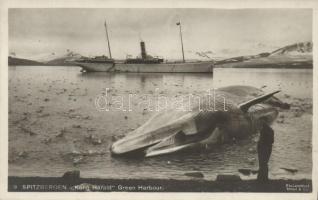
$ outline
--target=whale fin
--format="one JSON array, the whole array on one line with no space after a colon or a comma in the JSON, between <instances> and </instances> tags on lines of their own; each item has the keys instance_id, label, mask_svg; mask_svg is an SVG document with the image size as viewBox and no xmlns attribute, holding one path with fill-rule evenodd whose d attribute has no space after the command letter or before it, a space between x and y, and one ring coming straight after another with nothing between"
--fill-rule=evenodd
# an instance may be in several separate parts
<instances>
[{"instance_id":1,"label":"whale fin","mask_svg":"<svg viewBox=\"0 0 318 200\"><path fill-rule=\"evenodd\" d=\"M280 92L280 90L276 90L278 91L275 91L271 93L263 95L248 101L240 104L239 107L243 112L247 112L250 107L254 105L262 102L268 99L274 95L275 94Z\"/></svg>"}]
</instances>

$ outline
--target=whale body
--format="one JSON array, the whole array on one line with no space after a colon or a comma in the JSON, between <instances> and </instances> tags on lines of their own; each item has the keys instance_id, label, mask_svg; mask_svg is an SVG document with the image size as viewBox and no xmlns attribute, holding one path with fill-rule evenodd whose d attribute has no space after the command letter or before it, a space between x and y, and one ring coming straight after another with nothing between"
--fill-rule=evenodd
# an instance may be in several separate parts
<instances>
[{"instance_id":1,"label":"whale body","mask_svg":"<svg viewBox=\"0 0 318 200\"><path fill-rule=\"evenodd\" d=\"M229 86L217 89L215 95L222 98L213 98L213 109L211 109L211 98L205 98L201 101L210 103L203 104L208 106L195 105L193 108L186 111L171 110L167 110L157 113L144 124L113 143L110 149L113 156L122 156L137 153L147 157L155 156L173 153L189 149L219 145L233 140L246 138L246 137L259 131L261 126L261 120L271 125L278 116L279 108L285 109L289 108L288 104L284 103L273 95L280 91L274 91L270 93L266 94L261 90L250 86Z\"/></svg>"}]
</instances>

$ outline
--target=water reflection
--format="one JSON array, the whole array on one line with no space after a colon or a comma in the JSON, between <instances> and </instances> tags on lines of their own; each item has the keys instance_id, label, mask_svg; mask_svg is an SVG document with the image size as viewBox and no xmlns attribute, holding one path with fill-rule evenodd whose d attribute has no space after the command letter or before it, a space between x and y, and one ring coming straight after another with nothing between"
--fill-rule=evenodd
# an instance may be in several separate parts
<instances>
[{"instance_id":1,"label":"water reflection","mask_svg":"<svg viewBox=\"0 0 318 200\"><path fill-rule=\"evenodd\" d=\"M209 74L197 74L177 73L173 74L163 73L105 73L102 72L98 73L86 73L78 74L78 77L87 80L102 81L110 83L109 87L119 90L137 90L148 91L157 88L164 90L174 91L178 88L182 90L198 90L196 89L203 90L208 89L212 87L213 75Z\"/></svg>"}]
</instances>

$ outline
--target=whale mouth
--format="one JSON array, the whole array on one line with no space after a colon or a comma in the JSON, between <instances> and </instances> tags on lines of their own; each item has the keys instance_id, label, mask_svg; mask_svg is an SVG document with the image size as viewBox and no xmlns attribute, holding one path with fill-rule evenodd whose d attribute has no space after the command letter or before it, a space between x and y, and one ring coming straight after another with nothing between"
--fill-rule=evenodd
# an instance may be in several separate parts
<instances>
[{"instance_id":1,"label":"whale mouth","mask_svg":"<svg viewBox=\"0 0 318 200\"><path fill-rule=\"evenodd\" d=\"M113 144L110 148L111 156L114 157L124 157L128 158L130 157L134 158L139 157L145 157L146 155L146 151L153 146L157 145L160 142L156 142L158 143L155 143L139 148L132 151L127 152L123 153L119 152L116 151L114 146Z\"/></svg>"},{"instance_id":2,"label":"whale mouth","mask_svg":"<svg viewBox=\"0 0 318 200\"><path fill-rule=\"evenodd\" d=\"M173 134L170 136L157 141L151 144L135 149L131 151L124 151L126 152L121 151L120 144L118 148L116 142L110 147L111 155L114 157L151 157L159 155L168 154L182 150L192 146L195 146L195 142L200 142L198 141L203 140L209 136L210 135L204 135L198 136L196 135L192 136L186 135L181 131L176 132L178 133Z\"/></svg>"},{"instance_id":3,"label":"whale mouth","mask_svg":"<svg viewBox=\"0 0 318 200\"><path fill-rule=\"evenodd\" d=\"M147 157L151 157L167 154L171 154L171 153L183 150L195 144L193 143L188 143L190 144L179 145L181 146L176 146L169 148L160 149L156 150L152 150L151 147L149 148L145 151L145 155L143 156Z\"/></svg>"},{"instance_id":4,"label":"whale mouth","mask_svg":"<svg viewBox=\"0 0 318 200\"><path fill-rule=\"evenodd\" d=\"M174 134L169 137L165 138L159 142L155 144L148 147L148 148L144 149L145 155L143 156L148 157L152 157L156 156L169 154L177 152L180 152L188 149L192 149L200 146L200 143L213 135L214 131L203 134L187 135L182 131L180 131L175 134Z\"/></svg>"}]
</instances>

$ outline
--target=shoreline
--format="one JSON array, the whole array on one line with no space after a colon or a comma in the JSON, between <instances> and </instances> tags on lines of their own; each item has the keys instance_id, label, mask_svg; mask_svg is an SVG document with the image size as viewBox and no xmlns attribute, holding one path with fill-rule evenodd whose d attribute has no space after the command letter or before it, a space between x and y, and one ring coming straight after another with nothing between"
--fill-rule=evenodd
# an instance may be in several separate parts
<instances>
[{"instance_id":1,"label":"shoreline","mask_svg":"<svg viewBox=\"0 0 318 200\"><path fill-rule=\"evenodd\" d=\"M185 179L185 172L202 171L205 180L215 180L215 175L227 173L238 174L238 169L257 169L256 146L256 138L240 142L234 145L225 145L210 152L189 154L141 160L117 159L111 157L109 150L112 141L135 129L144 123L154 113L147 108L148 104L138 104L145 101L142 94L148 94L155 98L157 94L164 95L169 98L179 98L191 92L198 94L205 92L212 87L221 87L225 80L240 76L230 83L252 85L260 88L267 84L268 89L281 87L283 91L280 95L286 102L293 105L291 110L280 113L280 117L274 125L274 130L280 133L276 136L270 165L273 179L311 179L312 165L311 133L312 121L311 71L304 73L296 71L286 74L280 70L276 73L271 70L267 73L269 81L264 81L262 70L251 74L250 70L237 73L238 70L220 70L218 77L204 76L170 76L158 75L104 76L97 73L84 75L80 74L77 68L70 70L65 67L35 70L27 68L20 70L10 70L9 99L9 176L21 176L59 177L66 171L77 169L81 171L81 177L96 177L108 179L129 178L141 179L146 178L148 183L159 183L158 179ZM115 112L99 112L96 108L94 99L99 95L105 94L105 87L109 87L112 91L108 94L115 100L133 93L137 94L138 99L134 100L131 108L135 112L117 112L118 105L114 102L108 107ZM204 179L195 179L198 182L188 183L194 187L174 188L166 188L166 191L200 191L199 183ZM211 183L206 182L201 185L203 191L228 191L225 186L205 187ZM280 169L282 167L296 169L300 172L293 173ZM242 180L243 191L249 191L247 182ZM164 186L174 182L165 180ZM236 189L239 186L232 186L232 190ZM29 181L38 185L38 181ZM155 93L156 87L161 89ZM120 183L128 183L126 180ZM25 178L20 181L25 182Z\"/></svg>"},{"instance_id":2,"label":"shoreline","mask_svg":"<svg viewBox=\"0 0 318 200\"><path fill-rule=\"evenodd\" d=\"M312 180L308 179L295 180L287 179L289 180L279 179L269 180L267 183L259 183L255 180L205 180L196 178L189 180L165 179L103 179L99 178L57 177L26 177L8 176L8 191L11 192L86 192L90 191L99 192L252 192L297 193L308 193L312 192Z\"/></svg>"},{"instance_id":3,"label":"shoreline","mask_svg":"<svg viewBox=\"0 0 318 200\"><path fill-rule=\"evenodd\" d=\"M298 65L297 63L296 65L290 64L265 64L247 65L245 62L244 64L240 63L227 63L225 64L217 64L214 66L214 70L216 68L246 68L265 69L313 69L313 65L312 63L306 64L302 64ZM62 67L60 66L67 67L77 67L81 68L81 66L77 65L44 65L46 64L40 65L23 65L17 64L19 65L8 65L8 67L27 67L31 66L31 67L35 66L40 67ZM208 73L206 72L192 72L195 73Z\"/></svg>"}]
</instances>

